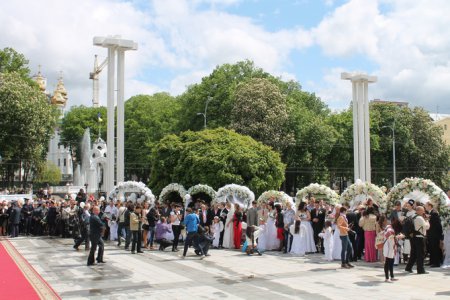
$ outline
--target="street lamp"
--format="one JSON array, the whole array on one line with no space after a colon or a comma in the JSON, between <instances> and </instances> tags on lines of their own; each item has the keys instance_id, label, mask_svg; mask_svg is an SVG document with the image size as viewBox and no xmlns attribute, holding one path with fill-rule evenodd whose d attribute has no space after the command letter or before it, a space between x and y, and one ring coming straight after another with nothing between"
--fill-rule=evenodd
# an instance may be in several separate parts
<instances>
[{"instance_id":1,"label":"street lamp","mask_svg":"<svg viewBox=\"0 0 450 300\"><path fill-rule=\"evenodd\" d=\"M395 119L392 126L384 126L380 128L390 128L392 131L392 142L393 160L393 186L397 185L396 184L396 160L395 143Z\"/></svg>"},{"instance_id":2,"label":"street lamp","mask_svg":"<svg viewBox=\"0 0 450 300\"><path fill-rule=\"evenodd\" d=\"M202 115L204 119L204 127L206 130L207 126L207 110L209 102L213 99L211 96L208 96L207 100L206 100L204 113L197 113L197 115Z\"/></svg>"}]
</instances>

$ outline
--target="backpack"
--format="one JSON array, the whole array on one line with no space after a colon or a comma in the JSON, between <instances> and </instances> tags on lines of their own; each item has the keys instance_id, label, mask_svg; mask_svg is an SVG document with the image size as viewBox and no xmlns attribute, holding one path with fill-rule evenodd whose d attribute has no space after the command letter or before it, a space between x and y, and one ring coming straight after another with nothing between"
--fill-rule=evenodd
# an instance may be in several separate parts
<instances>
[{"instance_id":1,"label":"backpack","mask_svg":"<svg viewBox=\"0 0 450 300\"><path fill-rule=\"evenodd\" d=\"M403 222L402 231L406 238L413 238L416 232L414 223L414 219L418 216L416 215L412 217L410 216L405 218Z\"/></svg>"}]
</instances>

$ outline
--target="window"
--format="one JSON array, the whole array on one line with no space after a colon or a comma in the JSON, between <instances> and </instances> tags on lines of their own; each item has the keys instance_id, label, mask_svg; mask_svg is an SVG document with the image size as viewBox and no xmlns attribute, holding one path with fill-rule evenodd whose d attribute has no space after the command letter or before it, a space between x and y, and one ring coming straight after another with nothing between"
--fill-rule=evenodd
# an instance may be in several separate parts
<instances>
[{"instance_id":1,"label":"window","mask_svg":"<svg viewBox=\"0 0 450 300\"><path fill-rule=\"evenodd\" d=\"M64 168L66 165L66 159L64 159Z\"/></svg>"}]
</instances>

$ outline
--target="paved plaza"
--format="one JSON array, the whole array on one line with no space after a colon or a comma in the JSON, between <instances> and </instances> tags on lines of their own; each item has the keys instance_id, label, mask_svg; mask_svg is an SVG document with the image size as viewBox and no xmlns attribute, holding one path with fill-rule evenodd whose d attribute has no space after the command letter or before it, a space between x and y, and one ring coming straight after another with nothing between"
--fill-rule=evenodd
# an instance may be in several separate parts
<instances>
[{"instance_id":1,"label":"paved plaza","mask_svg":"<svg viewBox=\"0 0 450 300\"><path fill-rule=\"evenodd\" d=\"M44 238L23 238L11 239L13 244L20 252L63 299L240 299L361 299L365 297L369 299L448 299L450 295L450 270L438 269L428 269L429 275L406 274L403 270L404 266L396 267L396 276L400 281L393 283L385 283L383 270L381 264L356 263L356 268L350 270L340 269L339 262L325 262L322 255L317 254L300 257L272 252L267 252L262 256L249 257L238 251L228 250L210 250L211 255L200 261L191 248L185 260L179 258L180 253L153 251L133 255L112 243L107 243L105 249L106 264L86 267L87 252L74 250L70 239Z\"/></svg>"}]
</instances>

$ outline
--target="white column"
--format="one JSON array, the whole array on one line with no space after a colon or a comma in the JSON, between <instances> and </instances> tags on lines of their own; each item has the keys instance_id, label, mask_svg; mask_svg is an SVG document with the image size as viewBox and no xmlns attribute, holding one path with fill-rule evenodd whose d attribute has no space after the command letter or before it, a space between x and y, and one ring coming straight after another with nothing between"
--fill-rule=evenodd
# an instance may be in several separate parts
<instances>
[{"instance_id":1,"label":"white column","mask_svg":"<svg viewBox=\"0 0 450 300\"><path fill-rule=\"evenodd\" d=\"M373 76L368 76L365 74L357 74L341 73L341 79L350 80L352 83L353 109L353 128L354 150L354 172L355 180L359 179L370 182L371 178L370 144L370 119L369 112L368 89L368 83L376 82L377 78Z\"/></svg>"},{"instance_id":2,"label":"white column","mask_svg":"<svg viewBox=\"0 0 450 300\"><path fill-rule=\"evenodd\" d=\"M367 80L363 82L364 92L364 126L365 130L364 134L365 138L364 137L365 143L365 167L366 165L365 181L370 182L371 182L371 168L370 147L370 119L369 110L368 89L368 82Z\"/></svg>"},{"instance_id":3,"label":"white column","mask_svg":"<svg viewBox=\"0 0 450 300\"><path fill-rule=\"evenodd\" d=\"M117 178L117 182L124 182L124 50L120 48L118 50L117 80Z\"/></svg>"},{"instance_id":4,"label":"white column","mask_svg":"<svg viewBox=\"0 0 450 300\"><path fill-rule=\"evenodd\" d=\"M115 171L115 130L114 126L115 122L114 90L115 66L115 47L108 47L108 68L107 91L107 146L108 144L107 163L108 166L107 171L107 179L105 183L106 189L107 194L114 188L115 182L115 177L114 179Z\"/></svg>"},{"instance_id":5,"label":"white column","mask_svg":"<svg viewBox=\"0 0 450 300\"><path fill-rule=\"evenodd\" d=\"M359 160L359 151L358 144L359 146L358 137L358 113L357 115L358 110L357 91L356 82L352 82L352 88L353 94L352 92L353 110L353 132L354 163L354 176L355 180L360 179Z\"/></svg>"}]
</instances>

